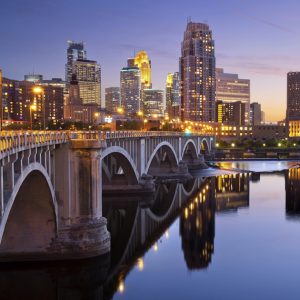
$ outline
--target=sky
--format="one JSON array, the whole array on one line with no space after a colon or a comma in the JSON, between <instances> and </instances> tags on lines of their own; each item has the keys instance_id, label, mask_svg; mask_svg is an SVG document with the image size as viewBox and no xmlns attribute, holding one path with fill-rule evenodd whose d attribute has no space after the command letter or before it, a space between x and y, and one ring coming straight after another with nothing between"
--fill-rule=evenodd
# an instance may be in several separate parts
<instances>
[{"instance_id":1,"label":"sky","mask_svg":"<svg viewBox=\"0 0 300 300\"><path fill-rule=\"evenodd\" d=\"M85 41L88 58L96 60L100 63L102 71L102 89L111 86L119 86L120 69L126 65L127 58L133 56L134 51L146 50L151 60L153 88L164 89L167 73L178 71L181 42L188 18L195 22L206 22L212 30L215 43L217 67L223 67L227 73L238 73L240 77L251 79L251 102L261 102L267 121L276 121L284 118L286 107L286 72L300 70L300 0L294 0L139 0L2 0L0 8L0 66L5 77L16 79L22 79L24 75L33 72L44 75L44 78L64 77L66 58L67 40Z\"/></svg>"}]
</instances>

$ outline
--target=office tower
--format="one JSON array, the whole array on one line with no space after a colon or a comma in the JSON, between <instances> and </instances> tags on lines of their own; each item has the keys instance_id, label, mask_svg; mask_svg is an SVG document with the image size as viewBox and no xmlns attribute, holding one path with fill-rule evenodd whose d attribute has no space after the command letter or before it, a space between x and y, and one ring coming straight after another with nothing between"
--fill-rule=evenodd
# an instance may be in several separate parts
<instances>
[{"instance_id":1,"label":"office tower","mask_svg":"<svg viewBox=\"0 0 300 300\"><path fill-rule=\"evenodd\" d=\"M289 136L292 137L300 137L300 72L291 72L287 74L287 102L286 121L288 127L289 125Z\"/></svg>"},{"instance_id":2,"label":"office tower","mask_svg":"<svg viewBox=\"0 0 300 300\"><path fill-rule=\"evenodd\" d=\"M170 73L167 75L166 88L166 109L168 116L170 120L180 118L180 83L179 74L180 73L176 72L174 73Z\"/></svg>"},{"instance_id":3,"label":"office tower","mask_svg":"<svg viewBox=\"0 0 300 300\"><path fill-rule=\"evenodd\" d=\"M105 105L106 111L110 112L111 113L116 113L118 108L121 107L120 98L120 88L118 87L109 87L105 89Z\"/></svg>"},{"instance_id":4,"label":"office tower","mask_svg":"<svg viewBox=\"0 0 300 300\"><path fill-rule=\"evenodd\" d=\"M214 41L212 38L212 32L207 24L188 22L183 41L181 45L180 71L181 85L181 107L182 111L181 115L183 120L198 121L203 121L207 122L211 121L215 121L215 58Z\"/></svg>"},{"instance_id":5,"label":"office tower","mask_svg":"<svg viewBox=\"0 0 300 300\"><path fill-rule=\"evenodd\" d=\"M75 74L78 82L80 94L81 99L83 104L92 104L100 106L101 102L101 70L99 66L96 61L83 59L77 59L73 64L73 74Z\"/></svg>"},{"instance_id":6,"label":"office tower","mask_svg":"<svg viewBox=\"0 0 300 300\"><path fill-rule=\"evenodd\" d=\"M245 104L245 115L243 116L246 126L250 124L250 79L240 79L237 74L224 73L224 69L218 68L216 70L216 101L221 101L224 103L232 103L238 101Z\"/></svg>"},{"instance_id":7,"label":"office tower","mask_svg":"<svg viewBox=\"0 0 300 300\"><path fill-rule=\"evenodd\" d=\"M76 75L72 74L72 79L69 86L69 94L66 98L64 109L64 119L67 121L76 122L80 122L90 124L95 124L100 114L99 106L91 104L91 105L88 104L84 105L80 98L80 91L79 84L77 80Z\"/></svg>"},{"instance_id":8,"label":"office tower","mask_svg":"<svg viewBox=\"0 0 300 300\"><path fill-rule=\"evenodd\" d=\"M141 79L141 90L143 90L145 88L152 88L151 77L151 62L148 56L146 51L142 50L137 53L134 59L134 65L140 69Z\"/></svg>"},{"instance_id":9,"label":"office tower","mask_svg":"<svg viewBox=\"0 0 300 300\"><path fill-rule=\"evenodd\" d=\"M254 102L250 104L250 107L251 125L260 125L262 121L262 115L261 104L257 103L258 102Z\"/></svg>"},{"instance_id":10,"label":"office tower","mask_svg":"<svg viewBox=\"0 0 300 300\"><path fill-rule=\"evenodd\" d=\"M154 89L144 89L143 92L143 96L144 116L147 117L153 117L151 118L163 117L163 110L164 112L163 105L164 90Z\"/></svg>"},{"instance_id":11,"label":"office tower","mask_svg":"<svg viewBox=\"0 0 300 300\"><path fill-rule=\"evenodd\" d=\"M235 126L242 126L246 125L244 116L245 116L246 105L240 101L232 102L227 103L227 102L220 101L216 101L216 121L221 124Z\"/></svg>"},{"instance_id":12,"label":"office tower","mask_svg":"<svg viewBox=\"0 0 300 300\"><path fill-rule=\"evenodd\" d=\"M70 82L72 78L73 70L73 65L75 61L79 59L82 60L86 59L86 52L84 48L84 44L85 43L81 42L68 41L67 56L67 62L65 68L65 80L68 88Z\"/></svg>"},{"instance_id":13,"label":"office tower","mask_svg":"<svg viewBox=\"0 0 300 300\"><path fill-rule=\"evenodd\" d=\"M133 116L137 114L140 109L140 86L141 88L140 79L140 72L139 68L135 67L124 67L120 72L120 88L121 102L121 106L124 110L125 114L128 116Z\"/></svg>"}]
</instances>

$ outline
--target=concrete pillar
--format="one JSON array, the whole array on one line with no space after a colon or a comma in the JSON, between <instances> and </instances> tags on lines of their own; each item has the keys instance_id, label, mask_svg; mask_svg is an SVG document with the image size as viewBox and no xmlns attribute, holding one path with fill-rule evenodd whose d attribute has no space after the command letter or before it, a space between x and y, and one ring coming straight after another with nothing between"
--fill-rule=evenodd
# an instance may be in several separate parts
<instances>
[{"instance_id":1,"label":"concrete pillar","mask_svg":"<svg viewBox=\"0 0 300 300\"><path fill-rule=\"evenodd\" d=\"M180 161L182 157L182 139L183 138L179 137L179 141L178 154L179 158L178 156L178 161Z\"/></svg>"},{"instance_id":2,"label":"concrete pillar","mask_svg":"<svg viewBox=\"0 0 300 300\"><path fill-rule=\"evenodd\" d=\"M63 196L58 199L61 206L59 209L59 215L58 238L53 244L53 251L62 253L65 257L76 258L97 256L110 252L110 235L106 228L107 223L106 219L102 216L102 179L101 154L102 150L105 146L105 142L96 140L74 140L68 146L69 149L63 149L62 153L57 152L56 157L59 162L63 163L63 158L68 152L68 159L61 167L59 163L55 163L56 179L56 183L59 181L58 174L65 174L70 178L63 184L56 184L56 189ZM69 190L64 187L67 182L69 185Z\"/></svg>"},{"instance_id":3,"label":"concrete pillar","mask_svg":"<svg viewBox=\"0 0 300 300\"><path fill-rule=\"evenodd\" d=\"M145 151L145 139L143 138L141 139L140 140L140 150L139 148L140 154L140 166L139 170L140 176L145 173L146 164Z\"/></svg>"}]
</instances>

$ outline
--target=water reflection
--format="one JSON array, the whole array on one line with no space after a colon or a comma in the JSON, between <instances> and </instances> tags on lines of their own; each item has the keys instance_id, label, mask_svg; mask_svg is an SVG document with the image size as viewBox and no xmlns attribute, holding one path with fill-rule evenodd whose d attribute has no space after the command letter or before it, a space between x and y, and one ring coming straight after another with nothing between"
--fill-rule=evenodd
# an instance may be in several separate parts
<instances>
[{"instance_id":1,"label":"water reflection","mask_svg":"<svg viewBox=\"0 0 300 300\"><path fill-rule=\"evenodd\" d=\"M286 214L288 218L300 217L300 168L295 168L289 170L285 172L285 176L286 202Z\"/></svg>"},{"instance_id":2,"label":"water reflection","mask_svg":"<svg viewBox=\"0 0 300 300\"><path fill-rule=\"evenodd\" d=\"M217 219L218 214L231 212L236 216L239 208L249 208L250 202L250 191L260 179L261 173L240 173L208 178L197 178L183 184L168 182L162 183L157 186L155 197L149 201L139 201L138 199L104 198L103 212L108 221L108 228L111 234L112 249L110 255L103 258L59 264L32 264L4 265L0 266L0 286L1 296L5 299L111 299L122 293L126 296L129 274L142 272L146 273L149 268L145 254L151 249L150 253L156 252L157 258L162 250L161 241L168 243L175 239L181 247L179 257L182 261L185 269L196 271L212 268L211 263L222 249L215 248L215 239L220 237ZM286 196L285 203L286 214L288 218L300 216L300 168L279 173L285 176L285 184ZM179 236L170 235L169 229L178 218ZM220 218L230 218L234 215L221 214ZM178 248L171 251L178 252ZM250 181L256 183L250 185Z\"/></svg>"}]
</instances>

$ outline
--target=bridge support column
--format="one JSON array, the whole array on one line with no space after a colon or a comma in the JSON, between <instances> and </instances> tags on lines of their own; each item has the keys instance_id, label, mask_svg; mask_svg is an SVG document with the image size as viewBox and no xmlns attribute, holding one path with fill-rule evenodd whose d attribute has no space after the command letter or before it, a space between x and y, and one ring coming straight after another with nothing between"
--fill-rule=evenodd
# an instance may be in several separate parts
<instances>
[{"instance_id":1,"label":"bridge support column","mask_svg":"<svg viewBox=\"0 0 300 300\"><path fill-rule=\"evenodd\" d=\"M60 220L58 231L58 237L53 246L55 250L62 253L68 258L80 258L98 256L110 252L110 235L106 228L107 223L106 219L102 216L102 182L101 153L104 146L104 142L95 140L73 140L69 152L69 160L70 164L69 175L70 195L69 199L63 199L64 205L62 218Z\"/></svg>"}]
</instances>

